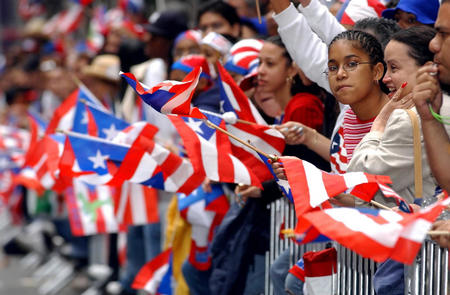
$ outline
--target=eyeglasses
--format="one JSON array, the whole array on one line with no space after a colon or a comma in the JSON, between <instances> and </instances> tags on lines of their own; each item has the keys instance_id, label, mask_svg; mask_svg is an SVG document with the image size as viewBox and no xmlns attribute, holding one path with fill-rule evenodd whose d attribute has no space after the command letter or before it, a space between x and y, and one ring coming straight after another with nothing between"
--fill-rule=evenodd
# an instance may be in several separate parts
<instances>
[{"instance_id":1,"label":"eyeglasses","mask_svg":"<svg viewBox=\"0 0 450 295\"><path fill-rule=\"evenodd\" d=\"M344 63L342 67L346 72L350 72L356 70L357 66L361 64L373 64L370 62L362 62L350 61L345 63ZM332 76L337 74L339 70L340 67L336 65L329 65L327 70L323 73L328 76L330 75Z\"/></svg>"}]
</instances>

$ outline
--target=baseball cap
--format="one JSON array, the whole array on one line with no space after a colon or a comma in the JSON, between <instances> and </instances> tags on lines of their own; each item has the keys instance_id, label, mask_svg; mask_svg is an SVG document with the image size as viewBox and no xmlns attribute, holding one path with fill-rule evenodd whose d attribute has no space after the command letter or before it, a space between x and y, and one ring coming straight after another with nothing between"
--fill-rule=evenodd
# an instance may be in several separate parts
<instances>
[{"instance_id":1,"label":"baseball cap","mask_svg":"<svg viewBox=\"0 0 450 295\"><path fill-rule=\"evenodd\" d=\"M187 17L183 12L179 11L172 11L168 10L160 13L156 12L151 15L149 19L150 23L144 26L144 29L150 33L164 37L168 39L174 39L182 32L188 30L187 23Z\"/></svg>"},{"instance_id":2,"label":"baseball cap","mask_svg":"<svg viewBox=\"0 0 450 295\"><path fill-rule=\"evenodd\" d=\"M415 14L417 21L423 24L434 24L437 18L439 7L439 0L400 0L396 8L385 9L382 13L383 18L393 19L398 9L402 10L408 13Z\"/></svg>"}]
</instances>

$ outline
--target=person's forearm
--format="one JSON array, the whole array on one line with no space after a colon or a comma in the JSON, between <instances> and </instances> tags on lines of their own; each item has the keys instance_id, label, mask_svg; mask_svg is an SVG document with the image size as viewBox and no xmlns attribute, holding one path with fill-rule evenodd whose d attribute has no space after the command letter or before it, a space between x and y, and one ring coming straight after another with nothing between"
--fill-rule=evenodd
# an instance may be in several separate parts
<instances>
[{"instance_id":1,"label":"person's forearm","mask_svg":"<svg viewBox=\"0 0 450 295\"><path fill-rule=\"evenodd\" d=\"M318 0L312 0L307 6L301 5L298 6L298 10L304 15L308 23L312 29L321 39L325 44L329 44L336 35L346 30L339 22L334 15L332 15L328 8L324 5Z\"/></svg>"},{"instance_id":2,"label":"person's forearm","mask_svg":"<svg viewBox=\"0 0 450 295\"><path fill-rule=\"evenodd\" d=\"M377 116L373 123L370 131L373 132L373 131L377 131L383 133L386 127L388 121L393 111L393 109L387 106L386 106L384 107L383 107L379 114Z\"/></svg>"},{"instance_id":3,"label":"person's forearm","mask_svg":"<svg viewBox=\"0 0 450 295\"><path fill-rule=\"evenodd\" d=\"M271 0L270 2L272 6L272 8L276 14L280 13L281 12L290 6L290 1L288 0Z\"/></svg>"},{"instance_id":4,"label":"person's forearm","mask_svg":"<svg viewBox=\"0 0 450 295\"><path fill-rule=\"evenodd\" d=\"M308 148L316 153L320 156L327 161L330 161L330 150L331 140L326 137L320 134L314 129L314 134L311 139L306 142L305 143L305 144Z\"/></svg>"},{"instance_id":5,"label":"person's forearm","mask_svg":"<svg viewBox=\"0 0 450 295\"><path fill-rule=\"evenodd\" d=\"M441 187L447 191L450 191L450 174L449 170L450 164L450 139L443 125L435 120L422 120L422 130L424 137L427 156L433 174Z\"/></svg>"}]
</instances>

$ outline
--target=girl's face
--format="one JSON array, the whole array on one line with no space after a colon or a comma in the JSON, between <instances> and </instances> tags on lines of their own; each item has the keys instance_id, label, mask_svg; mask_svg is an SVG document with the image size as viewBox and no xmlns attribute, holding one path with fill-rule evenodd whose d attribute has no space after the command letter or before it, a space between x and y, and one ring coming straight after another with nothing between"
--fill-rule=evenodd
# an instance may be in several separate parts
<instances>
[{"instance_id":1,"label":"girl's face","mask_svg":"<svg viewBox=\"0 0 450 295\"><path fill-rule=\"evenodd\" d=\"M219 52L210 46L205 44L201 44L203 45L200 45L201 53L207 60L210 64L215 66L217 62L217 61L221 60L221 56L220 52Z\"/></svg>"},{"instance_id":2,"label":"girl's face","mask_svg":"<svg viewBox=\"0 0 450 295\"><path fill-rule=\"evenodd\" d=\"M258 88L263 92L274 93L286 86L288 77L293 77L295 74L295 70L293 66L289 64L288 59L284 55L284 49L270 42L265 42L259 54L258 81Z\"/></svg>"},{"instance_id":3,"label":"girl's face","mask_svg":"<svg viewBox=\"0 0 450 295\"><path fill-rule=\"evenodd\" d=\"M214 32L218 33L222 35L230 35L235 37L239 37L239 24L232 25L223 17L219 14L212 12L205 12L199 19L198 27L201 32L203 37L207 35L210 32Z\"/></svg>"},{"instance_id":4,"label":"girl's face","mask_svg":"<svg viewBox=\"0 0 450 295\"><path fill-rule=\"evenodd\" d=\"M185 56L193 54L199 54L200 52L200 47L198 43L193 40L189 39L186 38L179 41L174 48L174 61L176 61Z\"/></svg>"},{"instance_id":5,"label":"girl's face","mask_svg":"<svg viewBox=\"0 0 450 295\"><path fill-rule=\"evenodd\" d=\"M383 81L390 90L390 96L394 94L396 90L398 90L405 81L409 84L402 90L402 96L409 94L412 90L416 83L416 74L419 68L415 60L408 55L408 46L392 39L387 45L385 49L385 59L387 66L387 70L385 75Z\"/></svg>"},{"instance_id":6,"label":"girl's face","mask_svg":"<svg viewBox=\"0 0 450 295\"><path fill-rule=\"evenodd\" d=\"M363 50L354 47L353 41L343 40L338 40L329 48L328 74L328 78L331 90L338 101L344 104L352 105L363 101L373 91L373 87L377 84L383 73L383 68L381 63L375 67L371 65L369 55Z\"/></svg>"}]
</instances>

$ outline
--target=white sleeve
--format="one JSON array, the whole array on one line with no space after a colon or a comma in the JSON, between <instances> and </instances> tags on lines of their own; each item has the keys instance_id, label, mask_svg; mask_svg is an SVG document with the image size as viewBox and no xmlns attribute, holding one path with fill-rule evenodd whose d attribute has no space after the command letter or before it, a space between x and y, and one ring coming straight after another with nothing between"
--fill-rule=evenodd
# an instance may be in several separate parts
<instances>
[{"instance_id":1,"label":"white sleeve","mask_svg":"<svg viewBox=\"0 0 450 295\"><path fill-rule=\"evenodd\" d=\"M327 7L319 2L319 0L311 0L310 4L306 8L299 4L298 10L303 14L312 30L314 31L325 44L329 45L334 37L338 34L346 30L338 21L335 16L330 13Z\"/></svg>"},{"instance_id":2,"label":"white sleeve","mask_svg":"<svg viewBox=\"0 0 450 295\"><path fill-rule=\"evenodd\" d=\"M152 87L163 81L167 79L167 66L163 59L157 58L155 58L150 62L145 73L144 79L143 83L148 87Z\"/></svg>"},{"instance_id":3,"label":"white sleeve","mask_svg":"<svg viewBox=\"0 0 450 295\"><path fill-rule=\"evenodd\" d=\"M327 68L328 54L328 50L327 46L310 28L306 20L296 9L291 2L290 6L283 11L273 16L274 19L278 25L278 31L284 44L292 58L302 70L308 78L326 90L331 93L327 77L324 73Z\"/></svg>"}]
</instances>

